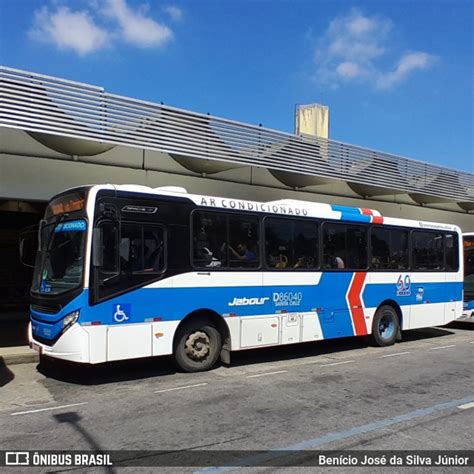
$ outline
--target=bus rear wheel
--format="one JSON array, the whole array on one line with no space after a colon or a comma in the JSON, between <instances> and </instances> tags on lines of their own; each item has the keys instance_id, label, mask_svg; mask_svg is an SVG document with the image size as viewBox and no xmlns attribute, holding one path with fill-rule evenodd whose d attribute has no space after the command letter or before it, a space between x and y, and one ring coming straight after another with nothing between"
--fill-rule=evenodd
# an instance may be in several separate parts
<instances>
[{"instance_id":1,"label":"bus rear wheel","mask_svg":"<svg viewBox=\"0 0 474 474\"><path fill-rule=\"evenodd\" d=\"M220 353L222 344L222 339L218 330L209 321L195 321L184 325L178 332L176 340L174 355L176 363L180 369L186 372L192 372L205 371L211 369L216 363Z\"/></svg>"},{"instance_id":2,"label":"bus rear wheel","mask_svg":"<svg viewBox=\"0 0 474 474\"><path fill-rule=\"evenodd\" d=\"M399 321L397 312L391 305L383 305L377 310L372 323L372 338L375 345L383 347L393 345L395 342L399 333Z\"/></svg>"}]
</instances>

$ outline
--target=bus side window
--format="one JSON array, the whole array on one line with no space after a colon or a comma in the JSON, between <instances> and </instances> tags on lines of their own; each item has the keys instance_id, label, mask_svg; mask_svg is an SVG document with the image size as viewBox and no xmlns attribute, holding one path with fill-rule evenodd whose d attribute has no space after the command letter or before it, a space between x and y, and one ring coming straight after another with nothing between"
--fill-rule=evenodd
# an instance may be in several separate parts
<instances>
[{"instance_id":1,"label":"bus side window","mask_svg":"<svg viewBox=\"0 0 474 474\"><path fill-rule=\"evenodd\" d=\"M443 234L435 232L425 231L415 231L412 233L413 263L413 268L416 270L441 270L444 265L444 239Z\"/></svg>"},{"instance_id":2,"label":"bus side window","mask_svg":"<svg viewBox=\"0 0 474 474\"><path fill-rule=\"evenodd\" d=\"M159 272L164 268L163 249L164 245L163 238L163 229L157 228L147 225L137 224L126 224L122 226L121 233L120 251L121 273Z\"/></svg>"},{"instance_id":3,"label":"bus side window","mask_svg":"<svg viewBox=\"0 0 474 474\"><path fill-rule=\"evenodd\" d=\"M408 230L402 229L390 229L390 268L394 270L405 270L409 268L409 234Z\"/></svg>"},{"instance_id":4,"label":"bus side window","mask_svg":"<svg viewBox=\"0 0 474 474\"><path fill-rule=\"evenodd\" d=\"M291 221L287 219L277 218L265 218L265 238L266 242L265 249L265 259L268 267L276 269L282 269L293 266L292 260L288 257L292 255L290 246L292 238Z\"/></svg>"},{"instance_id":5,"label":"bus side window","mask_svg":"<svg viewBox=\"0 0 474 474\"><path fill-rule=\"evenodd\" d=\"M339 223L325 222L323 226L323 268L328 269L366 270L368 265L368 245L367 241L368 227L364 225Z\"/></svg>"},{"instance_id":6,"label":"bus side window","mask_svg":"<svg viewBox=\"0 0 474 474\"><path fill-rule=\"evenodd\" d=\"M238 215L229 215L229 240L228 251L230 266L240 268L255 268L259 266L259 222L257 218L251 217L246 217Z\"/></svg>"},{"instance_id":7,"label":"bus side window","mask_svg":"<svg viewBox=\"0 0 474 474\"><path fill-rule=\"evenodd\" d=\"M119 259L117 253L119 251L120 247L118 240L118 234L119 236L118 227L114 224L109 222L101 224L100 229L102 237L101 245L103 254L103 259L101 267L101 272L104 278L107 278L108 276L119 272Z\"/></svg>"},{"instance_id":8,"label":"bus side window","mask_svg":"<svg viewBox=\"0 0 474 474\"><path fill-rule=\"evenodd\" d=\"M106 297L140 284L145 284L149 281L156 280L165 268L165 238L164 228L158 225L139 223L127 223L121 225L120 234L120 243L118 237L107 229L103 229L104 241L104 262L100 270L99 289L99 298ZM114 246L114 238L117 242Z\"/></svg>"},{"instance_id":9,"label":"bus side window","mask_svg":"<svg viewBox=\"0 0 474 474\"><path fill-rule=\"evenodd\" d=\"M265 218L265 242L266 262L267 266L278 270L287 268L296 269L311 269L318 268L319 264L319 252L318 237L319 227L317 222L307 220L283 218Z\"/></svg>"},{"instance_id":10,"label":"bus side window","mask_svg":"<svg viewBox=\"0 0 474 474\"><path fill-rule=\"evenodd\" d=\"M345 268L347 260L346 243L346 224L330 223L325 223L323 227L323 264L325 269L341 269Z\"/></svg>"},{"instance_id":11,"label":"bus side window","mask_svg":"<svg viewBox=\"0 0 474 474\"><path fill-rule=\"evenodd\" d=\"M121 273L132 273L141 269L143 269L143 255L141 242L142 236L142 227L137 225L129 224L121 226L121 232L120 253L121 257L120 261Z\"/></svg>"},{"instance_id":12,"label":"bus side window","mask_svg":"<svg viewBox=\"0 0 474 474\"><path fill-rule=\"evenodd\" d=\"M399 270L408 269L409 265L408 252L408 231L404 229L398 229L383 227L373 227L371 233L371 268L377 270Z\"/></svg>"},{"instance_id":13,"label":"bus side window","mask_svg":"<svg viewBox=\"0 0 474 474\"><path fill-rule=\"evenodd\" d=\"M152 272L160 271L163 267L163 252L164 248L163 241L162 237L155 231L145 229L144 236L144 271L148 271Z\"/></svg>"},{"instance_id":14,"label":"bus side window","mask_svg":"<svg viewBox=\"0 0 474 474\"><path fill-rule=\"evenodd\" d=\"M368 248L367 237L367 227L358 225L348 225L346 230L347 234L346 238L347 240L347 250L346 269L362 270L367 268L367 252Z\"/></svg>"},{"instance_id":15,"label":"bus side window","mask_svg":"<svg viewBox=\"0 0 474 474\"><path fill-rule=\"evenodd\" d=\"M227 253L226 249L227 235L227 216L216 213L199 211L193 214L192 237L192 251L193 265L200 268L219 268L227 266Z\"/></svg>"},{"instance_id":16,"label":"bus side window","mask_svg":"<svg viewBox=\"0 0 474 474\"><path fill-rule=\"evenodd\" d=\"M386 228L381 228L373 227L372 229L371 240L371 267L376 270L383 269L390 269L389 261L390 263L390 229Z\"/></svg>"},{"instance_id":17,"label":"bus side window","mask_svg":"<svg viewBox=\"0 0 474 474\"><path fill-rule=\"evenodd\" d=\"M195 236L194 245L194 255L195 259L198 259L205 254L206 250L210 248L210 243L206 231L206 227L202 226L199 230Z\"/></svg>"},{"instance_id":18,"label":"bus side window","mask_svg":"<svg viewBox=\"0 0 474 474\"><path fill-rule=\"evenodd\" d=\"M459 268L459 254L458 250L459 248L458 235L455 233L449 233L445 235L445 253L446 271L457 271Z\"/></svg>"},{"instance_id":19,"label":"bus side window","mask_svg":"<svg viewBox=\"0 0 474 474\"><path fill-rule=\"evenodd\" d=\"M315 269L319 267L319 226L317 222L295 220L293 227L293 261L292 267L298 269Z\"/></svg>"}]
</instances>

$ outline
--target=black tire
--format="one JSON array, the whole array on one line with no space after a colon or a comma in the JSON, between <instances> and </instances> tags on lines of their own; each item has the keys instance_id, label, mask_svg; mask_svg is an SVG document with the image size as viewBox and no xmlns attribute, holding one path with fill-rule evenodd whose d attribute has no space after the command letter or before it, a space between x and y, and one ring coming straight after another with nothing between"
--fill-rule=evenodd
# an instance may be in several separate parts
<instances>
[{"instance_id":1,"label":"black tire","mask_svg":"<svg viewBox=\"0 0 474 474\"><path fill-rule=\"evenodd\" d=\"M376 311L372 325L372 339L374 344L381 347L389 346L394 344L399 334L399 319L396 311L391 305L383 305Z\"/></svg>"},{"instance_id":2,"label":"black tire","mask_svg":"<svg viewBox=\"0 0 474 474\"><path fill-rule=\"evenodd\" d=\"M176 342L174 350L174 356L177 366L182 370L186 372L192 372L205 371L211 369L216 363L219 357L222 345L222 341L221 334L209 321L201 320L189 322L180 328L176 336Z\"/></svg>"}]
</instances>

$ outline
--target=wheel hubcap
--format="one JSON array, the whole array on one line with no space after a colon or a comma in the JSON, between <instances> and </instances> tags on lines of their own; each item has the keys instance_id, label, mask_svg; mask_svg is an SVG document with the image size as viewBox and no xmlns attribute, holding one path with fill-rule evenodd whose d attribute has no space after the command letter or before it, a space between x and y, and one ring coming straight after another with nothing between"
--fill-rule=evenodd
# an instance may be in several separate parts
<instances>
[{"instance_id":1,"label":"wheel hubcap","mask_svg":"<svg viewBox=\"0 0 474 474\"><path fill-rule=\"evenodd\" d=\"M392 317L388 315L383 315L379 323L379 333L381 337L385 339L389 339L392 337L394 329L394 322Z\"/></svg>"},{"instance_id":2,"label":"wheel hubcap","mask_svg":"<svg viewBox=\"0 0 474 474\"><path fill-rule=\"evenodd\" d=\"M196 331L188 336L185 345L185 350L188 357L196 361L200 361L204 359L209 355L210 351L210 340L209 336L205 333L201 331Z\"/></svg>"}]
</instances>

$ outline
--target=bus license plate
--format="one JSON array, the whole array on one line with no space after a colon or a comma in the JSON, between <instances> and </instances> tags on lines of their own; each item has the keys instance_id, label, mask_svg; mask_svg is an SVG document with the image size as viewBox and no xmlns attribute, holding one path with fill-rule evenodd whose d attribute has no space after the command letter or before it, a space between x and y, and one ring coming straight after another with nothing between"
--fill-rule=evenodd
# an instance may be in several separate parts
<instances>
[{"instance_id":1,"label":"bus license plate","mask_svg":"<svg viewBox=\"0 0 474 474\"><path fill-rule=\"evenodd\" d=\"M42 346L39 345L35 343L32 343L32 348L36 351L41 355L43 350Z\"/></svg>"}]
</instances>

